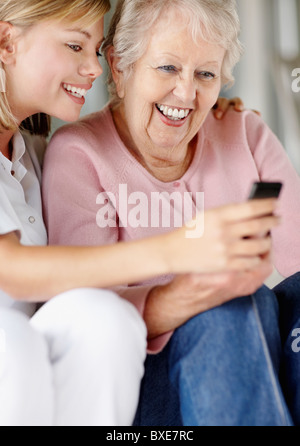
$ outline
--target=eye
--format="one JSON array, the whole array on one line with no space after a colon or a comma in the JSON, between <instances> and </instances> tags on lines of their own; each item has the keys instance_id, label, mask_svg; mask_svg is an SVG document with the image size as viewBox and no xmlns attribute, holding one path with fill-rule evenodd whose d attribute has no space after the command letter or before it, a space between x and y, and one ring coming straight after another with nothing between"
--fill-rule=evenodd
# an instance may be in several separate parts
<instances>
[{"instance_id":1,"label":"eye","mask_svg":"<svg viewBox=\"0 0 300 446\"><path fill-rule=\"evenodd\" d=\"M170 73L175 72L177 71L176 67L172 65L166 65L158 67L158 70L162 71L166 73Z\"/></svg>"},{"instance_id":2,"label":"eye","mask_svg":"<svg viewBox=\"0 0 300 446\"><path fill-rule=\"evenodd\" d=\"M76 52L80 52L82 49L83 48L79 45L75 44L68 44L68 46L72 51Z\"/></svg>"},{"instance_id":3,"label":"eye","mask_svg":"<svg viewBox=\"0 0 300 446\"><path fill-rule=\"evenodd\" d=\"M215 79L216 77L216 75L214 73L206 71L201 71L203 72L199 72L197 75L200 79L207 80Z\"/></svg>"}]
</instances>

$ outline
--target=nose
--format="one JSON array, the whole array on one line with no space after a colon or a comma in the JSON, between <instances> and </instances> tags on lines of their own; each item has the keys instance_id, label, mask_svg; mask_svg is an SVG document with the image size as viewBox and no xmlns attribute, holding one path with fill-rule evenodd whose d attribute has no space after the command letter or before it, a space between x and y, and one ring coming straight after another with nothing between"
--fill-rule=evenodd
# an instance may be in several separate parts
<instances>
[{"instance_id":1,"label":"nose","mask_svg":"<svg viewBox=\"0 0 300 446\"><path fill-rule=\"evenodd\" d=\"M174 95L181 101L186 105L191 105L195 99L197 94L197 88L194 77L183 76L177 77L175 89L173 91Z\"/></svg>"},{"instance_id":2,"label":"nose","mask_svg":"<svg viewBox=\"0 0 300 446\"><path fill-rule=\"evenodd\" d=\"M81 76L90 78L95 79L100 76L103 72L103 69L99 61L97 56L95 54L95 57L91 58L92 57L87 57L85 61L81 65L79 69L79 72Z\"/></svg>"}]
</instances>

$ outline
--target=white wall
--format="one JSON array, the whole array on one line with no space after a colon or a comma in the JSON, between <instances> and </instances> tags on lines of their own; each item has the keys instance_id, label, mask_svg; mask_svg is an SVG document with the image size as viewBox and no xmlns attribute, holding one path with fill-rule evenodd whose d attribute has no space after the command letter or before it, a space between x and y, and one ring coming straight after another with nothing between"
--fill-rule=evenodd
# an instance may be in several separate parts
<instances>
[{"instance_id":1,"label":"white wall","mask_svg":"<svg viewBox=\"0 0 300 446\"><path fill-rule=\"evenodd\" d=\"M227 94L240 96L243 100L247 108L258 109L270 126L275 127L276 121L276 117L273 112L274 107L270 98L272 95L272 78L270 78L270 60L272 52L272 21L268 10L269 4L268 0L239 0L237 1L241 25L241 40L244 46L244 55L235 70L236 84Z\"/></svg>"},{"instance_id":2,"label":"white wall","mask_svg":"<svg viewBox=\"0 0 300 446\"><path fill-rule=\"evenodd\" d=\"M295 167L300 174L300 93L292 92L292 68L300 67L299 50L299 38L300 0L237 0L242 29L241 40L245 48L244 56L235 71L236 83L234 87L225 94L229 96L240 96L244 101L247 108L257 109L262 113L262 117L280 139Z\"/></svg>"}]
</instances>

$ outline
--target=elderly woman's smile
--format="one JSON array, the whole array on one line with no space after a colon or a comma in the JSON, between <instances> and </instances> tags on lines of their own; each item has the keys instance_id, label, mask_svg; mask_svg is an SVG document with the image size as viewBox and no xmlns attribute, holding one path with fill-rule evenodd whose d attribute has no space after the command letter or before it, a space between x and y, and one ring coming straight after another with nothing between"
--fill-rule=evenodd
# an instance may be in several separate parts
<instances>
[{"instance_id":1,"label":"elderly woman's smile","mask_svg":"<svg viewBox=\"0 0 300 446\"><path fill-rule=\"evenodd\" d=\"M145 52L134 65L128 77L119 71L115 76L118 93L121 100L119 107L114 111L114 119L120 135L127 147L151 173L158 177L157 167L164 168L164 176L167 169L170 173L169 181L182 176L192 160L191 151L191 142L196 135L218 97L221 86L221 73L225 50L219 45L206 42L199 36L195 41L186 30L185 21L182 15L175 10L172 14L172 19L166 14L162 16L150 32L149 42Z\"/></svg>"},{"instance_id":2,"label":"elderly woman's smile","mask_svg":"<svg viewBox=\"0 0 300 446\"><path fill-rule=\"evenodd\" d=\"M176 108L165 105L160 104L156 104L157 109L161 112L161 114L167 118L164 122L168 125L178 126L181 125L190 113L191 109ZM170 120L174 122L169 123Z\"/></svg>"}]
</instances>

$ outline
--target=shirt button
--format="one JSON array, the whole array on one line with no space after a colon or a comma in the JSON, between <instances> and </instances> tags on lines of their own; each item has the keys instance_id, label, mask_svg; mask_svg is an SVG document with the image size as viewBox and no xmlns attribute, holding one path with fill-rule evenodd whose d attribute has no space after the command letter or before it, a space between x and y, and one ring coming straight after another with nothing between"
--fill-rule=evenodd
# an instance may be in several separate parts
<instances>
[{"instance_id":1,"label":"shirt button","mask_svg":"<svg viewBox=\"0 0 300 446\"><path fill-rule=\"evenodd\" d=\"M173 185L175 188L179 188L181 185L181 183L179 182L174 182Z\"/></svg>"},{"instance_id":2,"label":"shirt button","mask_svg":"<svg viewBox=\"0 0 300 446\"><path fill-rule=\"evenodd\" d=\"M36 220L35 219L33 216L30 216L28 219L31 224L34 224Z\"/></svg>"}]
</instances>

